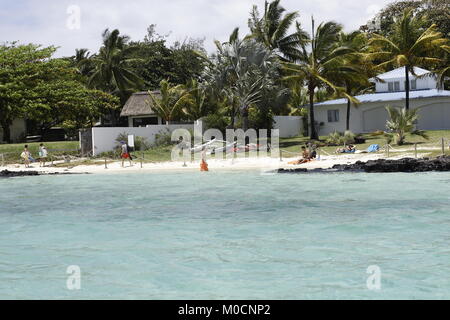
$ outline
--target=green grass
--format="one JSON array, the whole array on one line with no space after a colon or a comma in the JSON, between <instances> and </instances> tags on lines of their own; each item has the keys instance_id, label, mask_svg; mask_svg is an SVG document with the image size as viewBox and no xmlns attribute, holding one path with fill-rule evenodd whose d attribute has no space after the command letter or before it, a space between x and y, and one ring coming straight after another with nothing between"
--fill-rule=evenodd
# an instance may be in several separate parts
<instances>
[{"instance_id":1,"label":"green grass","mask_svg":"<svg viewBox=\"0 0 450 320\"><path fill-rule=\"evenodd\" d=\"M446 154L450 154L448 147L450 140L450 130L443 130L439 131L426 131L429 137L429 141L419 136L415 136L407 135L406 142L403 146L398 146L391 143L390 145L395 149L414 149L414 144L417 143L419 149L425 149L423 150L419 150L419 153L429 153L434 157L442 154L442 150L435 150L432 148L441 148L438 144L443 137L445 140L445 148ZM280 139L280 149L291 152L295 152L300 154L300 148L309 141L309 137L296 137L294 138ZM362 137L366 139L366 143L355 145L358 150L366 150L371 144L378 144L382 147L386 145L386 140L384 136L373 136L369 134L362 135ZM334 154L338 146L324 146L324 142L327 137L325 136L321 136L319 145L321 146L321 149L330 154ZM290 157L298 157L298 155L287 153L283 153L283 157L289 158ZM391 151L395 154L395 150Z\"/></svg>"},{"instance_id":2,"label":"green grass","mask_svg":"<svg viewBox=\"0 0 450 320\"><path fill-rule=\"evenodd\" d=\"M34 158L38 158L38 153L40 142L36 143L32 143L10 144L0 144L0 154L4 154L4 158L6 163L16 163L20 162L20 156L26 144L29 146L29 150ZM79 141L64 141L62 142L42 142L46 146L49 151L49 161L51 156L68 155L68 154L75 155L79 153L75 151L70 152L54 151L51 150L75 150L79 149Z\"/></svg>"}]
</instances>

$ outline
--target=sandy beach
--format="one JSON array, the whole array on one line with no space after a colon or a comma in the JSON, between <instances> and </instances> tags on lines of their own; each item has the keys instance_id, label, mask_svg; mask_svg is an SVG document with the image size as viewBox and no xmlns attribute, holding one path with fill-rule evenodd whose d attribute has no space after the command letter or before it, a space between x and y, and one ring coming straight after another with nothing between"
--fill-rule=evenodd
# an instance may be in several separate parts
<instances>
[{"instance_id":1,"label":"sandy beach","mask_svg":"<svg viewBox=\"0 0 450 320\"><path fill-rule=\"evenodd\" d=\"M211 172L218 171L250 170L272 171L281 168L287 169L298 168L315 169L319 168L326 169L330 168L337 164L351 164L360 161L367 161L385 158L385 153L379 153L375 154L359 154L337 155L322 156L320 160L316 160L300 165L291 165L287 163L297 158L285 158L281 160L278 158L263 157L228 159L219 160L211 159L208 160L209 169ZM43 173L81 173L100 174L148 172L177 171L181 172L186 171L194 171L199 170L199 161L187 162L185 167L183 162L143 163L141 168L141 163L135 161L131 167L127 161L124 168L119 161L107 163L107 169L104 162L99 159L98 164L85 165L74 162L67 164L67 167L54 167L48 166L40 168L38 163L32 164L31 168L27 168L22 164L17 164L0 167L0 171L4 170L15 171L37 171ZM388 159L398 159L413 155L401 154L401 155L391 157Z\"/></svg>"}]
</instances>

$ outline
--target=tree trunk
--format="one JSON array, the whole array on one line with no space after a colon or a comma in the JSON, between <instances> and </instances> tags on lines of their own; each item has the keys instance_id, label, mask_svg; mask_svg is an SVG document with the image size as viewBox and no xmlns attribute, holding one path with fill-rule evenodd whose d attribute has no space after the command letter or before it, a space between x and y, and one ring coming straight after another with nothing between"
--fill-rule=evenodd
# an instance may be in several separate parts
<instances>
[{"instance_id":1,"label":"tree trunk","mask_svg":"<svg viewBox=\"0 0 450 320\"><path fill-rule=\"evenodd\" d=\"M410 100L410 90L409 73L409 66L405 66L405 85L406 101L405 99L406 106L406 110L409 110Z\"/></svg>"},{"instance_id":2,"label":"tree trunk","mask_svg":"<svg viewBox=\"0 0 450 320\"><path fill-rule=\"evenodd\" d=\"M346 130L349 131L350 129L350 119L351 107L351 103L350 99L347 99L347 106L346 123Z\"/></svg>"},{"instance_id":3,"label":"tree trunk","mask_svg":"<svg viewBox=\"0 0 450 320\"><path fill-rule=\"evenodd\" d=\"M313 140L318 140L318 134L316 128L315 122L314 107L314 89L316 88L310 87L309 88L310 111L310 122L311 132L310 139Z\"/></svg>"},{"instance_id":4,"label":"tree trunk","mask_svg":"<svg viewBox=\"0 0 450 320\"><path fill-rule=\"evenodd\" d=\"M242 124L242 128L244 131L245 133L248 129L249 125L249 121L248 116L249 118L249 112L247 107L241 107Z\"/></svg>"}]
</instances>

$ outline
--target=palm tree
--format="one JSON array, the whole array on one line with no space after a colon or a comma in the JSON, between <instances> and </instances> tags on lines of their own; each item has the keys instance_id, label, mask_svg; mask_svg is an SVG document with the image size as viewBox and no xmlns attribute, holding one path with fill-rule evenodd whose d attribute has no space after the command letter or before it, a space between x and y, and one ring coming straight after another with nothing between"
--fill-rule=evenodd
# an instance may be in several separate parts
<instances>
[{"instance_id":1,"label":"palm tree","mask_svg":"<svg viewBox=\"0 0 450 320\"><path fill-rule=\"evenodd\" d=\"M438 30L437 25L434 24L424 31L422 30L423 21L419 18L413 15L413 11L410 9L404 11L403 16L395 25L393 36L388 38L375 33L369 41L369 45L372 51L368 56L375 61L382 61L376 67L379 69L384 69L391 66L398 67L404 67L405 71L405 84L406 100L405 107L409 111L410 101L410 87L409 76L411 72L415 77L414 67L426 64L435 64L441 62L442 60L433 55L433 51L446 48L448 41Z\"/></svg>"},{"instance_id":2,"label":"palm tree","mask_svg":"<svg viewBox=\"0 0 450 320\"><path fill-rule=\"evenodd\" d=\"M162 118L166 125L169 125L171 121L178 117L181 109L190 103L190 98L188 94L183 85L172 86L167 80L162 80L160 83L160 96L154 94L153 92L149 91L149 96L150 98L148 102L151 106L152 110L160 117Z\"/></svg>"},{"instance_id":3,"label":"palm tree","mask_svg":"<svg viewBox=\"0 0 450 320\"><path fill-rule=\"evenodd\" d=\"M293 61L299 56L299 43L305 39L306 39L306 35L301 28L297 28L297 32L289 34L289 30L295 20L298 16L297 12L286 13L283 17L283 13L287 10L280 6L280 0L273 0L270 4L265 0L264 14L261 19L257 6L253 7L248 24L251 31L251 36L257 41L265 45L268 49L276 51L283 59Z\"/></svg>"},{"instance_id":4,"label":"palm tree","mask_svg":"<svg viewBox=\"0 0 450 320\"><path fill-rule=\"evenodd\" d=\"M94 68L93 64L92 57L88 49L83 48L81 49L76 49L75 56L72 57L73 63L74 61L75 66L80 74L86 77L90 76Z\"/></svg>"},{"instance_id":5,"label":"palm tree","mask_svg":"<svg viewBox=\"0 0 450 320\"><path fill-rule=\"evenodd\" d=\"M124 103L132 91L140 89L143 85L143 80L129 68L129 63L137 61L129 57L137 48L127 45L130 37L124 36L120 36L120 32L116 29L111 32L107 29L103 32L103 45L100 49L99 54L93 58L95 65L95 69L89 81L90 85L96 88L101 89L111 94L114 94L120 97L122 103Z\"/></svg>"},{"instance_id":6,"label":"palm tree","mask_svg":"<svg viewBox=\"0 0 450 320\"><path fill-rule=\"evenodd\" d=\"M207 109L206 98L207 100L206 90L202 87L200 85L197 80L193 79L186 84L187 95L188 93L187 100L187 104L180 110L191 120L197 120L207 115L208 110Z\"/></svg>"},{"instance_id":7,"label":"palm tree","mask_svg":"<svg viewBox=\"0 0 450 320\"><path fill-rule=\"evenodd\" d=\"M354 32L347 33L341 32L339 36L339 45L342 47L347 47L353 51L351 53L346 55L344 59L346 64L352 66L357 72L346 74L350 76L346 76L340 77L340 79L345 91L348 95L353 97L356 95L361 94L367 91L371 85L368 79L376 74L371 74L373 69L369 61L365 59L363 53L367 44L366 35L359 31L352 31ZM346 131L350 131L350 119L352 102L351 99L347 98L346 123ZM359 104L353 104L356 108Z\"/></svg>"},{"instance_id":8,"label":"palm tree","mask_svg":"<svg viewBox=\"0 0 450 320\"><path fill-rule=\"evenodd\" d=\"M242 120L242 128L247 132L249 124L248 120L250 107L260 101L263 93L272 87L278 74L279 65L277 56L263 45L250 38L239 39L238 29L235 29L230 37L230 41L222 44L216 40L217 52L209 62L205 76L209 86L220 92L220 96L232 104L231 116L234 124L235 106L237 104Z\"/></svg>"},{"instance_id":9,"label":"palm tree","mask_svg":"<svg viewBox=\"0 0 450 320\"><path fill-rule=\"evenodd\" d=\"M345 56L353 52L351 48L338 46L339 35L342 30L342 25L333 22L322 23L314 30L314 19L312 35L308 40L309 46L301 42L301 53L295 63L284 63L285 70L290 74L283 79L289 81L295 80L303 82L307 88L309 97L309 108L311 133L310 137L313 141L318 139L318 134L315 123L314 104L315 89L326 88L349 99L353 102L357 103L358 101L344 91L343 87L338 87L336 79L353 76L359 71L352 66L345 64Z\"/></svg>"},{"instance_id":10,"label":"palm tree","mask_svg":"<svg viewBox=\"0 0 450 320\"><path fill-rule=\"evenodd\" d=\"M408 133L412 135L418 135L428 140L428 137L424 131L418 130L415 129L415 124L418 118L417 110L408 110L405 108L399 109L388 106L385 108L388 112L390 120L387 121L386 126L392 133L388 134L389 138L394 138L394 142L398 145L403 145L405 141L406 135Z\"/></svg>"}]
</instances>

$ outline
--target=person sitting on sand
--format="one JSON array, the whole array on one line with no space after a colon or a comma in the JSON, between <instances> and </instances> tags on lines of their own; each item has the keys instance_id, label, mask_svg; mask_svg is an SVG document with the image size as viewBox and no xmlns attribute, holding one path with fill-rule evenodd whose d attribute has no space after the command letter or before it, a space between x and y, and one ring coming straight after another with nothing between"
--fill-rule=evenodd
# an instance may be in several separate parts
<instances>
[{"instance_id":1,"label":"person sitting on sand","mask_svg":"<svg viewBox=\"0 0 450 320\"><path fill-rule=\"evenodd\" d=\"M352 145L349 145L344 148L338 148L336 151L336 153L354 153L356 152L356 148Z\"/></svg>"},{"instance_id":2,"label":"person sitting on sand","mask_svg":"<svg viewBox=\"0 0 450 320\"><path fill-rule=\"evenodd\" d=\"M129 159L130 166L133 166L132 162L132 158L130 153L129 150L128 145L124 142L126 141L121 141L121 151L122 167L124 167L124 163L125 159Z\"/></svg>"},{"instance_id":3,"label":"person sitting on sand","mask_svg":"<svg viewBox=\"0 0 450 320\"><path fill-rule=\"evenodd\" d=\"M208 172L209 170L208 165L206 161L207 156L206 155L206 147L204 147L203 146L201 155L202 157L200 167L200 171L203 172Z\"/></svg>"},{"instance_id":4,"label":"person sitting on sand","mask_svg":"<svg viewBox=\"0 0 450 320\"><path fill-rule=\"evenodd\" d=\"M39 155L40 167L45 167L45 165L46 159L48 155L48 151L46 147L45 147L43 143L41 143L39 149Z\"/></svg>"},{"instance_id":5,"label":"person sitting on sand","mask_svg":"<svg viewBox=\"0 0 450 320\"><path fill-rule=\"evenodd\" d=\"M302 159L293 161L288 163L289 164L295 165L299 165L305 163L310 162L312 158L308 150L305 146L303 146L301 147L302 153Z\"/></svg>"}]
</instances>

